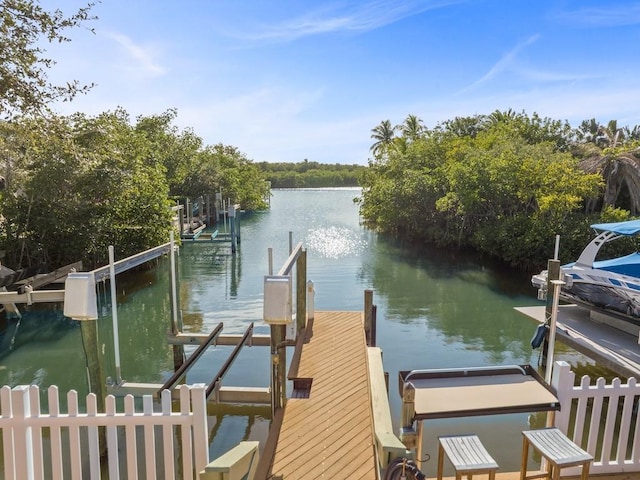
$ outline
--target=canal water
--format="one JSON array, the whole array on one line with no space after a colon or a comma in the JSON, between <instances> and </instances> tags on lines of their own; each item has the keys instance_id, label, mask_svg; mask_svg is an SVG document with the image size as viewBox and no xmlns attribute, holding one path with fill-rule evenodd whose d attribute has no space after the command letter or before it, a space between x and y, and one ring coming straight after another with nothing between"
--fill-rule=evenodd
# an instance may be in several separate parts
<instances>
[{"instance_id":1,"label":"canal water","mask_svg":"<svg viewBox=\"0 0 640 480\"><path fill-rule=\"evenodd\" d=\"M538 363L540 350L532 350L530 343L536 324L518 312L513 307L540 304L526 274L505 269L477 256L406 244L379 235L362 226L354 199L360 193L358 189L304 189L300 190L274 190L269 211L242 215L240 248L234 256L226 244L186 242L180 249L177 262L179 309L185 332L209 333L222 321L225 334L242 334L250 323L255 321L255 332L269 334L269 328L261 322L263 278L268 272L268 249L272 247L274 270L278 270L288 256L290 231L294 245L301 241L308 252L308 278L314 282L316 310L363 310L364 289L373 289L378 318L377 345L382 348L385 370L389 372L390 403L395 427L399 426L401 407L396 378L400 370ZM83 396L88 390L83 349L78 324L63 317L61 312L33 308L9 327L1 340L0 385L38 384L43 389L56 384L62 393L74 388ZM117 277L117 293L122 377L127 381L161 383L172 374L172 352L166 341L172 309L169 259L161 259L156 268ZM435 475L437 435L474 433L479 435L504 472L519 470L522 430L543 425L542 415L515 414L498 416L425 421L426 474ZM269 407L209 406L210 454L213 459L243 440L264 440L269 426ZM223 382L229 386L269 386L269 348L254 346L243 349ZM106 360L106 374L115 378L111 307L108 286L100 286L99 315L99 334ZM233 347L209 347L201 360L187 375L186 383L209 383ZM611 375L585 357L560 344L556 346L556 358L569 362L579 374ZM189 345L187 355L196 348Z\"/></svg>"}]
</instances>

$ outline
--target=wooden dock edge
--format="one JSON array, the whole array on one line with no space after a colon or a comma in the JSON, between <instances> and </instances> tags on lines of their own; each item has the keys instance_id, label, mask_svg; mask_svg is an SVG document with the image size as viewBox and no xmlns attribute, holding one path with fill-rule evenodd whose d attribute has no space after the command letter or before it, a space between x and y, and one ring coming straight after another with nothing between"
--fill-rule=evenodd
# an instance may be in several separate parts
<instances>
[{"instance_id":1,"label":"wooden dock edge","mask_svg":"<svg viewBox=\"0 0 640 480\"><path fill-rule=\"evenodd\" d=\"M275 455L279 436L284 416L284 408L283 408L276 411L269 429L269 433L263 450L258 463L253 480L269 480L271 469Z\"/></svg>"},{"instance_id":2,"label":"wooden dock edge","mask_svg":"<svg viewBox=\"0 0 640 480\"><path fill-rule=\"evenodd\" d=\"M233 448L207 465L204 470L199 473L199 480L233 480L250 479L255 478L256 465L259 461L259 441L243 441Z\"/></svg>"},{"instance_id":3,"label":"wooden dock edge","mask_svg":"<svg viewBox=\"0 0 640 480\"><path fill-rule=\"evenodd\" d=\"M380 463L380 468L386 468L389 463L394 459L398 457L407 457L408 454L405 446L393 432L392 420L388 396L387 384L385 377L382 359L382 350L378 347L368 347L367 350L368 369L371 393L371 404L374 428L376 452Z\"/></svg>"}]
</instances>

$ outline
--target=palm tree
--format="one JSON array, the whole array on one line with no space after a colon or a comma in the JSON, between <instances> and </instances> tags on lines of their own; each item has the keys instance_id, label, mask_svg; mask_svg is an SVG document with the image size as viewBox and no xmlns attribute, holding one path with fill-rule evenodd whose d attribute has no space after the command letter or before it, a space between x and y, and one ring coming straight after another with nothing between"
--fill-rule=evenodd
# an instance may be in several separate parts
<instances>
[{"instance_id":1,"label":"palm tree","mask_svg":"<svg viewBox=\"0 0 640 480\"><path fill-rule=\"evenodd\" d=\"M411 114L407 116L404 122L399 128L402 134L408 141L412 142L416 140L421 137L424 131L423 121L415 115Z\"/></svg>"},{"instance_id":2,"label":"palm tree","mask_svg":"<svg viewBox=\"0 0 640 480\"><path fill-rule=\"evenodd\" d=\"M580 161L581 168L588 173L600 173L606 183L602 200L603 206L615 206L622 191L626 189L629 199L629 205L624 207L629 209L632 215L640 214L640 151L617 151L613 148L607 155L602 152L593 154Z\"/></svg>"},{"instance_id":3,"label":"palm tree","mask_svg":"<svg viewBox=\"0 0 640 480\"><path fill-rule=\"evenodd\" d=\"M495 125L499 123L506 123L515 120L518 116L515 111L510 108L507 111L503 112L496 110L488 116L488 120L491 125Z\"/></svg>"},{"instance_id":4,"label":"palm tree","mask_svg":"<svg viewBox=\"0 0 640 480\"><path fill-rule=\"evenodd\" d=\"M624 139L624 129L618 128L617 124L617 120L610 120L606 126L601 126L599 131L600 135L600 139L603 145L609 147L614 148L617 146L618 142L623 143Z\"/></svg>"},{"instance_id":5,"label":"palm tree","mask_svg":"<svg viewBox=\"0 0 640 480\"><path fill-rule=\"evenodd\" d=\"M448 120L437 126L436 130L442 130L444 131L460 137L468 136L472 138L475 138L479 132L486 129L489 121L487 116L483 115L476 115L472 117L456 117L452 120Z\"/></svg>"},{"instance_id":6,"label":"palm tree","mask_svg":"<svg viewBox=\"0 0 640 480\"><path fill-rule=\"evenodd\" d=\"M640 125L636 125L632 128L631 128L627 126L623 128L624 132L625 139L627 142L640 140Z\"/></svg>"},{"instance_id":7,"label":"palm tree","mask_svg":"<svg viewBox=\"0 0 640 480\"><path fill-rule=\"evenodd\" d=\"M376 158L378 158L385 154L390 145L392 144L395 133L398 127L391 125L390 120L384 120L377 126L373 128L371 136L376 142L369 148Z\"/></svg>"},{"instance_id":8,"label":"palm tree","mask_svg":"<svg viewBox=\"0 0 640 480\"><path fill-rule=\"evenodd\" d=\"M597 138L600 128L599 122L594 118L587 120L583 120L576 132L578 139L583 142L597 144Z\"/></svg>"},{"instance_id":9,"label":"palm tree","mask_svg":"<svg viewBox=\"0 0 640 480\"><path fill-rule=\"evenodd\" d=\"M617 127L617 120L610 120L606 126L598 123L593 117L592 119L583 121L576 132L579 140L589 143L592 143L602 148L609 147L615 148L619 143L623 143L625 139L625 129Z\"/></svg>"}]
</instances>

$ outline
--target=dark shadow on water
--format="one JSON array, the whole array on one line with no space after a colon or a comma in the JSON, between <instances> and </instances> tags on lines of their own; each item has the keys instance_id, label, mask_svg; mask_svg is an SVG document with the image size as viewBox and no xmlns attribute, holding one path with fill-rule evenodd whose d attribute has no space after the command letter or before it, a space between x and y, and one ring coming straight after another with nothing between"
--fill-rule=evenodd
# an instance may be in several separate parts
<instances>
[{"instance_id":1,"label":"dark shadow on water","mask_svg":"<svg viewBox=\"0 0 640 480\"><path fill-rule=\"evenodd\" d=\"M2 330L0 334L0 358L3 358L24 345L36 342L52 342L61 338L70 330L78 327L79 323L63 315L62 305L58 306L41 304L27 307L21 306L22 317L2 318Z\"/></svg>"},{"instance_id":2,"label":"dark shadow on water","mask_svg":"<svg viewBox=\"0 0 640 480\"><path fill-rule=\"evenodd\" d=\"M512 268L497 260L482 255L475 251L441 247L398 239L390 236L379 235L378 240L388 255L397 261L413 265L428 272L431 277L438 278L449 278L458 277L468 281L482 281L489 288L501 294L513 297L524 296L535 296L535 291L531 285L531 273ZM477 276L478 272L485 272L488 276Z\"/></svg>"}]
</instances>

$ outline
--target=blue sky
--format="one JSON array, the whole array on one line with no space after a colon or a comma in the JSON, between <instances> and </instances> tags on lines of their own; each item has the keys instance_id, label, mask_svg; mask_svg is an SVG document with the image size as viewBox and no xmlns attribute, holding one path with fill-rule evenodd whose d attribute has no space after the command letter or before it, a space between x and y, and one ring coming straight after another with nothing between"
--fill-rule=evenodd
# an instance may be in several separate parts
<instances>
[{"instance_id":1,"label":"blue sky","mask_svg":"<svg viewBox=\"0 0 640 480\"><path fill-rule=\"evenodd\" d=\"M595 118L603 124L615 118L619 125L640 125L640 2L576 0L413 0L377 1L207 0L104 0L92 10L100 18L90 24L96 31L74 30L71 44L47 46L48 53L59 62L49 74L51 81L78 80L96 85L90 93L56 107L61 114L79 111L94 115L121 106L133 116L157 114L174 107L178 112L177 127L190 128L208 144L232 144L254 161L316 161L324 163L368 163L371 129L387 118L397 125L409 114L415 114L430 128L447 119L510 109L570 122L575 128L584 119ZM70 13L84 3L70 0L42 0L42 6Z\"/></svg>"}]
</instances>

